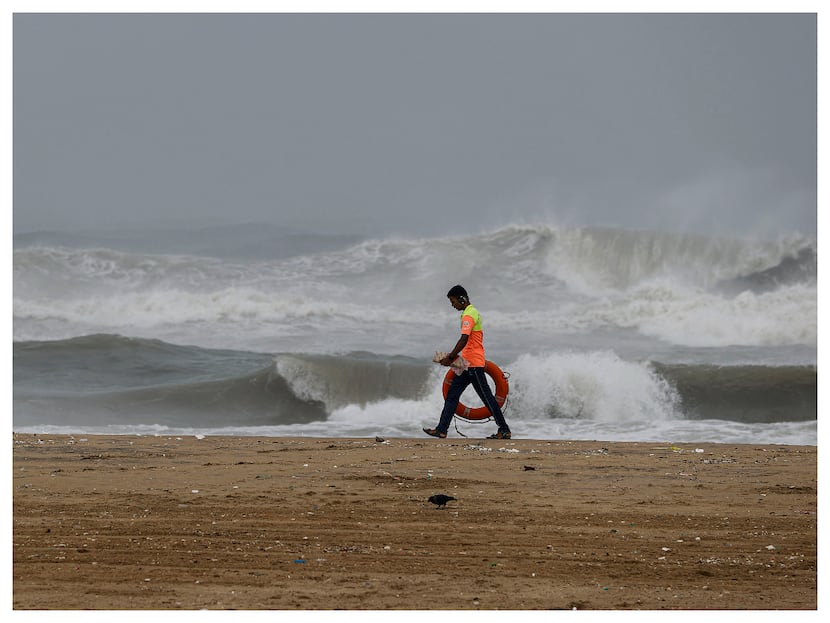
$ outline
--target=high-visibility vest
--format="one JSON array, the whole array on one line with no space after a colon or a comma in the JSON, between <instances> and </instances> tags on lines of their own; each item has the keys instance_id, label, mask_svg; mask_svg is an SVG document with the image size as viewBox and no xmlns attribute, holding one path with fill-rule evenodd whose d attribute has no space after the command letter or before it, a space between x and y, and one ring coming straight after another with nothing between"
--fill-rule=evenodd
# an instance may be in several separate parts
<instances>
[{"instance_id":1,"label":"high-visibility vest","mask_svg":"<svg viewBox=\"0 0 830 623\"><path fill-rule=\"evenodd\" d=\"M473 331L482 331L482 325L481 316L477 309L470 303L461 313L461 320L465 316L469 316L473 318L474 322Z\"/></svg>"}]
</instances>

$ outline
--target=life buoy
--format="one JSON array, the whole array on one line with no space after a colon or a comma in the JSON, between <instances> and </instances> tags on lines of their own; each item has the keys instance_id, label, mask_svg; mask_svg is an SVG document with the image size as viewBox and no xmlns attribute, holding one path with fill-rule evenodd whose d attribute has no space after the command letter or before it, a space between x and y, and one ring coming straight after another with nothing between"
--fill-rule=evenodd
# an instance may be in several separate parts
<instances>
[{"instance_id":1,"label":"life buoy","mask_svg":"<svg viewBox=\"0 0 830 623\"><path fill-rule=\"evenodd\" d=\"M494 396L500 408L505 404L509 390L508 380L506 375L502 371L496 364L489 360L485 362L484 372L493 379L495 386ZM459 401L455 411L456 415L467 420L484 420L491 417L490 411L484 406L471 409ZM444 398L446 399L449 388L455 376L455 373L451 368L447 373L444 379L442 390Z\"/></svg>"}]
</instances>

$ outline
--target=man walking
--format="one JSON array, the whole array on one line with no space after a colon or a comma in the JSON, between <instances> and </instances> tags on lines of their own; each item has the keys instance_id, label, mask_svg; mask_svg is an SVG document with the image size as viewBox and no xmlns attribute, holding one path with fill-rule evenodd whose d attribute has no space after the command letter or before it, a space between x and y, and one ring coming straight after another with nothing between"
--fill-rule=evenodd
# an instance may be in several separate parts
<instances>
[{"instance_id":1,"label":"man walking","mask_svg":"<svg viewBox=\"0 0 830 623\"><path fill-rule=\"evenodd\" d=\"M452 307L461 312L461 335L455 347L440 361L441 365L448 366L460 355L469 362L469 367L454 377L447 393L444 405L438 425L433 429L423 428L424 432L432 437L446 438L448 429L456 408L465 389L471 384L498 426L498 431L487 439L511 439L511 433L502 412L489 387L484 370L486 363L481 316L477 309L471 304L466 290L460 285L454 285L447 294Z\"/></svg>"}]
</instances>

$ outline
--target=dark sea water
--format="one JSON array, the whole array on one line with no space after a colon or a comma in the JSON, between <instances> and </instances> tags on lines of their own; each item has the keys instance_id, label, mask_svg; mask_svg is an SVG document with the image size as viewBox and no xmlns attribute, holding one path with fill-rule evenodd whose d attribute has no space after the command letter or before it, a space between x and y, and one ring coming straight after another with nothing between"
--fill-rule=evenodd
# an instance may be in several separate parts
<instances>
[{"instance_id":1,"label":"dark sea water","mask_svg":"<svg viewBox=\"0 0 830 623\"><path fill-rule=\"evenodd\" d=\"M451 285L463 283L483 316L488 357L509 373L510 392L505 413L516 437L570 439L805 444L817 444L817 304L815 240L796 237L774 241L739 240L670 233L523 225L462 237L375 240L284 233L264 226L182 232L124 232L116 234L31 234L14 238L14 430L21 432L355 436L418 436L422 426L434 426L442 405L441 382L446 370L430 363L435 350L450 350L458 337L458 314L444 296ZM491 433L494 425L459 421L458 430L475 438ZM463 402L480 404L470 390Z\"/></svg>"}]
</instances>

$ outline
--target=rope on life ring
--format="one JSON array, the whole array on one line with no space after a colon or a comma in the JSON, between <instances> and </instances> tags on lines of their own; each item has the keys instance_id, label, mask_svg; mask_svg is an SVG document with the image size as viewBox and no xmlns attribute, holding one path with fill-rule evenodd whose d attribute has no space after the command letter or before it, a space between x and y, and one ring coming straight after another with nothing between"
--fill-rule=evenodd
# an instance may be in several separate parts
<instances>
[{"instance_id":1,"label":"rope on life ring","mask_svg":"<svg viewBox=\"0 0 830 623\"><path fill-rule=\"evenodd\" d=\"M508 376L494 363L488 360L485 364L484 372L493 379L495 386L494 397L500 408L505 404L509 391ZM489 419L491 415L488 409L483 404L481 407L473 408L467 407L460 400L455 411L455 415L466 420L476 421ZM454 371L450 369L445 376L442 389L444 399L446 399L449 388L455 375Z\"/></svg>"}]
</instances>

